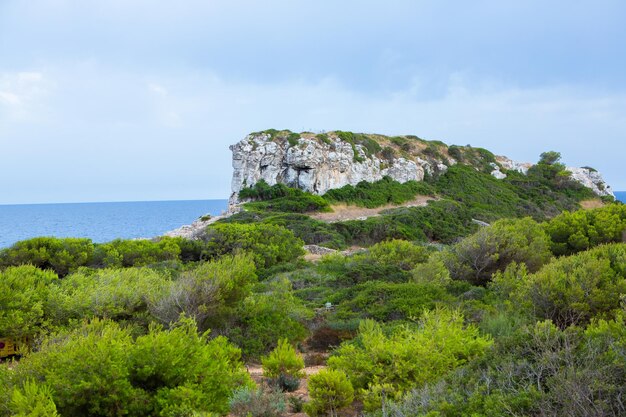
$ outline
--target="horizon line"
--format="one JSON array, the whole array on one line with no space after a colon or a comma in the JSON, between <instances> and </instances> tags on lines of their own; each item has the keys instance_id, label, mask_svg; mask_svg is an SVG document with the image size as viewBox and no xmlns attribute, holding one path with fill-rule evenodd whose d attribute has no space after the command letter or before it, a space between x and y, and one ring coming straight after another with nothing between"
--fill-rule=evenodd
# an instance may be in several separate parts
<instances>
[{"instance_id":1,"label":"horizon line","mask_svg":"<svg viewBox=\"0 0 626 417\"><path fill-rule=\"evenodd\" d=\"M158 202L175 202L210 201L228 201L228 198L207 198L205 199L183 199L161 200L131 200L99 201L91 201L57 202L47 202L25 203L0 203L0 206L14 206L37 205L52 205L75 204L93 204L116 203L135 203Z\"/></svg>"}]
</instances>

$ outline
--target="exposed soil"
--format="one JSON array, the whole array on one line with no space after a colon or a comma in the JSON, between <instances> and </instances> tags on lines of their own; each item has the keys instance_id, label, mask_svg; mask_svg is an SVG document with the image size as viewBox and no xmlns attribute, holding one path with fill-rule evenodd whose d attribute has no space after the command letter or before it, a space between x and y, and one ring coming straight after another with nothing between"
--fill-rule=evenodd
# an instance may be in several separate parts
<instances>
[{"instance_id":1,"label":"exposed soil","mask_svg":"<svg viewBox=\"0 0 626 417\"><path fill-rule=\"evenodd\" d=\"M331 206L332 212L316 213L311 215L312 218L330 223L334 222L352 220L362 220L366 218L380 215L382 211L395 208L406 207L421 207L426 206L428 201L436 200L436 198L429 196L417 196L414 200L398 205L389 204L387 205L375 208L367 208L344 204L345 203L337 204Z\"/></svg>"},{"instance_id":2,"label":"exposed soil","mask_svg":"<svg viewBox=\"0 0 626 417\"><path fill-rule=\"evenodd\" d=\"M584 200L579 203L582 208L582 209L587 210L604 207L606 205L599 199L590 199L588 200Z\"/></svg>"},{"instance_id":3,"label":"exposed soil","mask_svg":"<svg viewBox=\"0 0 626 417\"><path fill-rule=\"evenodd\" d=\"M290 393L286 393L287 396L300 398L304 402L309 401L307 382L308 376L315 374L327 367L323 365L313 366L305 367L304 370L306 377L301 380L299 389ZM261 386L265 383L265 379L263 376L263 371L261 365L257 364L247 364L246 367L248 372L257 385ZM307 414L303 412L297 413L288 412L283 415L286 417L307 417Z\"/></svg>"}]
</instances>

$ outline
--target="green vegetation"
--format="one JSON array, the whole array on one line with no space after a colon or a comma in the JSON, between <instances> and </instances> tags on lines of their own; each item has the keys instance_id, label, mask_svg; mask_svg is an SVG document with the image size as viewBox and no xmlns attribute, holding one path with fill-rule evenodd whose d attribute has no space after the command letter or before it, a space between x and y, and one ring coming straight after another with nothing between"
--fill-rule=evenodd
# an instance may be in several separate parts
<instances>
[{"instance_id":1,"label":"green vegetation","mask_svg":"<svg viewBox=\"0 0 626 417\"><path fill-rule=\"evenodd\" d=\"M282 262L288 262L303 254L303 242L294 236L292 232L283 227L269 224L251 224L222 223L211 225L208 229L205 237L206 245L205 252L209 258L213 258L242 251L252 252L257 268L267 268Z\"/></svg>"},{"instance_id":2,"label":"green vegetation","mask_svg":"<svg viewBox=\"0 0 626 417\"><path fill-rule=\"evenodd\" d=\"M14 266L26 264L30 264L38 267L42 269L52 269L59 275L63 276L76 269L81 266L86 265L93 256L94 250L94 244L88 239L79 239L71 238L59 239L48 237L40 237L18 242L11 247L0 251L0 267Z\"/></svg>"},{"instance_id":3,"label":"green vegetation","mask_svg":"<svg viewBox=\"0 0 626 417\"><path fill-rule=\"evenodd\" d=\"M513 262L519 263L523 262L530 271L534 272L547 262L551 257L549 240L541 226L530 218L521 219L505 219L495 222L492 226L482 228L472 235L452 246L442 254L442 260L454 279L466 280L475 285L485 285L496 271L501 271Z\"/></svg>"},{"instance_id":4,"label":"green vegetation","mask_svg":"<svg viewBox=\"0 0 626 417\"><path fill-rule=\"evenodd\" d=\"M281 417L287 409L287 405L284 397L281 393L243 386L235 390L230 400L230 413L237 417Z\"/></svg>"},{"instance_id":5,"label":"green vegetation","mask_svg":"<svg viewBox=\"0 0 626 417\"><path fill-rule=\"evenodd\" d=\"M263 374L271 380L283 391L295 391L299 386L300 380L304 375L303 370L305 365L303 357L297 353L287 339L284 338L279 340L275 349L267 356L262 358Z\"/></svg>"},{"instance_id":6,"label":"green vegetation","mask_svg":"<svg viewBox=\"0 0 626 417\"><path fill-rule=\"evenodd\" d=\"M303 213L315 211L329 211L329 205L327 201L321 197L303 191L295 188L290 188L281 183L270 186L263 180L260 180L252 187L242 189L239 194L239 198L254 200L246 205L249 210L261 212L282 212Z\"/></svg>"},{"instance_id":7,"label":"green vegetation","mask_svg":"<svg viewBox=\"0 0 626 417\"><path fill-rule=\"evenodd\" d=\"M17 398L27 392L34 401L31 384L37 381L39 396L49 392L60 415L116 416L120 415L149 416L189 415L193 412L218 413L222 414L228 412L228 399L236 387L253 384L239 360L239 351L223 338L208 339L208 334L199 334L192 320L186 319L168 331L155 326L146 334L133 338L130 330L107 320L84 323L74 330L53 335L46 339L39 350L21 361L10 383Z\"/></svg>"},{"instance_id":8,"label":"green vegetation","mask_svg":"<svg viewBox=\"0 0 626 417\"><path fill-rule=\"evenodd\" d=\"M363 321L360 326L358 336L355 342L342 344L336 351L336 355L329 359L329 367L344 371L355 388L360 392L359 396L364 401L366 408L372 410L379 407L385 397L398 399L413 387L418 388L435 381L468 361L483 355L492 342L488 339L480 336L477 327L464 325L463 318L457 311L435 310L423 313L420 325L416 328L406 325L391 329L390 334L386 335L380 325L372 321Z\"/></svg>"},{"instance_id":9,"label":"green vegetation","mask_svg":"<svg viewBox=\"0 0 626 417\"><path fill-rule=\"evenodd\" d=\"M344 372L329 369L325 369L314 375L309 380L309 394L312 400L307 404L306 411L309 416L328 415L332 417L337 417L340 410L345 407L351 404L354 398L354 389Z\"/></svg>"},{"instance_id":10,"label":"green vegetation","mask_svg":"<svg viewBox=\"0 0 626 417\"><path fill-rule=\"evenodd\" d=\"M31 337L37 334L45 327L47 320L45 313L45 306L50 294L50 286L58 280L57 275L50 271L43 271L33 266L9 267L0 273L0 335L17 339L25 337Z\"/></svg>"},{"instance_id":11,"label":"green vegetation","mask_svg":"<svg viewBox=\"0 0 626 417\"><path fill-rule=\"evenodd\" d=\"M605 243L626 241L626 205L611 204L605 207L592 210L569 212L565 212L546 223L545 228L552 241L551 248L554 255L565 255L575 253Z\"/></svg>"},{"instance_id":12,"label":"green vegetation","mask_svg":"<svg viewBox=\"0 0 626 417\"><path fill-rule=\"evenodd\" d=\"M448 146L407 136L389 138L343 132L320 134L266 131L275 140L296 142L301 136L331 145L335 134L366 151L360 158L376 155L395 157L420 149L425 157L454 158L460 163L426 177L426 181L400 184L387 178L373 184L362 183L317 196L282 185L256 184L241 191L240 198L248 200L244 211L208 226L196 241L172 238L94 243L87 239L33 238L0 251L0 340L22 345L21 356L0 364L0 416L242 416L275 417L304 410L311 416L354 414L380 417L537 415L608 416L624 415L626 344L626 209L616 202L593 210L577 211L579 202L591 194L570 180L556 152L545 152L526 177L512 171L504 181L488 175L496 158L485 149ZM389 209L367 219L327 223L305 214L327 210L333 202L372 208L410 201L420 194L434 197L426 206ZM305 242L349 251L303 258ZM242 361L263 364L264 379L256 387ZM306 377L310 402L283 392L297 390ZM329 365L324 371L305 377L304 366Z\"/></svg>"},{"instance_id":13,"label":"green vegetation","mask_svg":"<svg viewBox=\"0 0 626 417\"><path fill-rule=\"evenodd\" d=\"M389 177L385 177L379 181L372 183L363 181L355 186L348 185L338 189L329 190L324 196L326 200L332 203L343 202L354 205L371 208L378 207L388 204L398 205L409 201L413 199L418 195L434 195L434 190L430 185L424 182L410 181L402 184L393 180Z\"/></svg>"},{"instance_id":14,"label":"green vegetation","mask_svg":"<svg viewBox=\"0 0 626 417\"><path fill-rule=\"evenodd\" d=\"M503 281L514 279L516 282L509 284L518 286L512 295L520 307L524 305L538 318L550 320L561 328L587 323L594 318L613 318L621 311L620 307L626 290L626 244L615 244L600 247L574 255L557 259L544 267L536 273L526 276L524 270L512 278L510 274L499 275L498 280Z\"/></svg>"}]
</instances>

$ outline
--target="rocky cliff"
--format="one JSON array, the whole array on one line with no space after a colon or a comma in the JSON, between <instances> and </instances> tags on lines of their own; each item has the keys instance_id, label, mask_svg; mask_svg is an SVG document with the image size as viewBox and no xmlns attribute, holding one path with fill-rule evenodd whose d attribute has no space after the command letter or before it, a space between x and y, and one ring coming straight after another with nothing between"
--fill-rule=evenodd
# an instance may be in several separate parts
<instances>
[{"instance_id":1,"label":"rocky cliff","mask_svg":"<svg viewBox=\"0 0 626 417\"><path fill-rule=\"evenodd\" d=\"M237 206L239 191L263 179L270 185L281 183L320 195L331 189L342 187L348 184L355 185L362 181L372 182L388 176L402 183L411 180L422 181L426 176L441 174L450 166L460 162L491 173L495 178L506 178L506 171L514 170L525 174L533 164L515 162L505 157L496 156L483 149L466 146L449 146L437 141L426 141L414 136L404 136L390 137L379 135L354 134L350 132L331 132L322 134L304 133L298 134L288 131L270 130L251 134L230 148L233 153L233 164L232 193L230 199L231 209ZM611 189L598 172L590 168L567 168L572 173L571 178L590 188L599 196L612 195Z\"/></svg>"}]
</instances>

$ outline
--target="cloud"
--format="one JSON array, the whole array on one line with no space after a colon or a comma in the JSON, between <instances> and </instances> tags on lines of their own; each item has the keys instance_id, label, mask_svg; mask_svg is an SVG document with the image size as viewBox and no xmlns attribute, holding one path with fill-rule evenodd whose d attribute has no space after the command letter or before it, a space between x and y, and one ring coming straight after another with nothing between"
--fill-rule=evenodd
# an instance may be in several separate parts
<instances>
[{"instance_id":1,"label":"cloud","mask_svg":"<svg viewBox=\"0 0 626 417\"><path fill-rule=\"evenodd\" d=\"M167 96L168 92L164 87L158 84L152 83L148 83L148 90L160 96Z\"/></svg>"},{"instance_id":2,"label":"cloud","mask_svg":"<svg viewBox=\"0 0 626 417\"><path fill-rule=\"evenodd\" d=\"M22 122L34 119L38 111L38 108L53 86L46 80L41 72L31 71L25 71L21 72L10 72L0 73L0 107L3 111L0 114L0 121L17 121Z\"/></svg>"},{"instance_id":3,"label":"cloud","mask_svg":"<svg viewBox=\"0 0 626 417\"><path fill-rule=\"evenodd\" d=\"M479 146L516 159L535 161L541 152L552 149L562 151L565 162L572 165L590 165L600 170L617 189L625 189L621 158L626 152L626 115L626 94L599 92L582 85L567 85L528 89L495 80L472 79L467 73L451 73L442 95L426 97L420 93L420 78L417 74L406 87L385 93L364 93L330 77L262 83L227 79L214 72L134 72L120 71L91 62L48 67L39 71L39 81L31 79L25 85L55 85L43 96L24 94L39 89L17 88L19 74L0 75L3 88L11 79L10 93L29 98L32 116L40 121L26 125L15 119L4 122L12 140L3 145L3 155L8 162L0 166L0 177L6 178L21 168L25 160L37 169L12 180L12 191L3 195L4 202L118 200L216 198L228 196L232 169L228 147L250 132L270 128L288 128L295 131L347 130L391 134L410 134L457 144ZM46 172L46 183L41 183L41 172ZM9 136L0 135L3 143Z\"/></svg>"}]
</instances>

